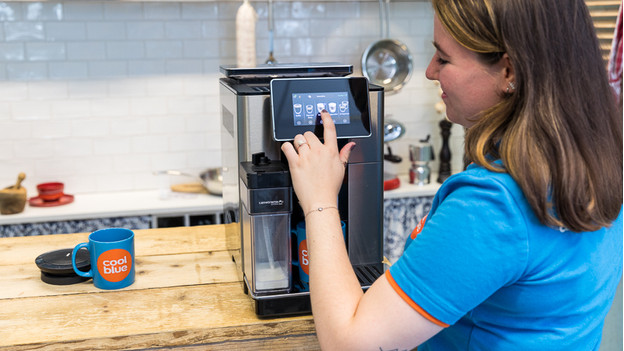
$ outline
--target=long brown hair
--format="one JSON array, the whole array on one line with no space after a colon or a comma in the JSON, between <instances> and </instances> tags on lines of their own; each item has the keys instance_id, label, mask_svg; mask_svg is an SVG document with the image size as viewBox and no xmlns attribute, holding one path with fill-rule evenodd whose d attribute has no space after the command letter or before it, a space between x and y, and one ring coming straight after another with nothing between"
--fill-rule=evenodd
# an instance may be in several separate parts
<instances>
[{"instance_id":1,"label":"long brown hair","mask_svg":"<svg viewBox=\"0 0 624 351\"><path fill-rule=\"evenodd\" d=\"M507 172L517 181L538 218L543 224L563 227L576 232L593 231L610 224L618 215L622 206L622 116L610 87L592 21L584 0L432 0L434 9L445 29L462 45L479 54L484 63L495 63L507 52L513 66L515 75L515 91L503 94L502 101L481 114L475 124L465 132L465 153L470 160L493 171ZM504 167L496 167L492 159L501 159Z\"/></svg>"}]
</instances>

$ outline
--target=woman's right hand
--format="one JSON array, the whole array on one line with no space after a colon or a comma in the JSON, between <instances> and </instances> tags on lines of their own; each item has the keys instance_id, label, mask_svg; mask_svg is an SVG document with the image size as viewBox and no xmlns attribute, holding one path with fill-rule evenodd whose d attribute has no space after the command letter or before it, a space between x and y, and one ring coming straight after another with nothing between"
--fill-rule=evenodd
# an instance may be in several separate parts
<instances>
[{"instance_id":1,"label":"woman's right hand","mask_svg":"<svg viewBox=\"0 0 624 351\"><path fill-rule=\"evenodd\" d=\"M336 129L332 119L327 111L322 111L321 116L324 128L324 144L311 132L307 132L303 135L299 134L295 137L293 143L285 142L281 148L288 161L294 188L304 213L320 207L335 207L337 203L337 197L344 178L345 169L351 150L356 143L351 142L344 146L339 153L337 145Z\"/></svg>"}]
</instances>

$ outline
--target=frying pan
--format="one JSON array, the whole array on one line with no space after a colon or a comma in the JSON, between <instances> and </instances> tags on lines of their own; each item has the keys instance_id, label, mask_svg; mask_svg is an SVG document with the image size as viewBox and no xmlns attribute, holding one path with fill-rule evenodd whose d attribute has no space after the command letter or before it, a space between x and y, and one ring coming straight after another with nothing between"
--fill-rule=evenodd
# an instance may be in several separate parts
<instances>
[{"instance_id":1,"label":"frying pan","mask_svg":"<svg viewBox=\"0 0 624 351\"><path fill-rule=\"evenodd\" d=\"M380 30L382 39L374 42L369 45L364 52L361 59L362 71L363 75L368 78L371 83L384 87L386 93L392 94L398 92L411 76L412 70L412 57L406 45L399 41L389 38L389 0L379 0L380 6ZM384 15L385 17L385 38L383 31Z\"/></svg>"}]
</instances>

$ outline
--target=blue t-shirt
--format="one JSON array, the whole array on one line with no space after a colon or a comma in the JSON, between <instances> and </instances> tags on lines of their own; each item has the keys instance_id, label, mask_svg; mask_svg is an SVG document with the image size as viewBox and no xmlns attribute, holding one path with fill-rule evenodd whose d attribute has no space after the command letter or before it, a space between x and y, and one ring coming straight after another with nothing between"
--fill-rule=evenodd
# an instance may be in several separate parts
<instances>
[{"instance_id":1,"label":"blue t-shirt","mask_svg":"<svg viewBox=\"0 0 624 351\"><path fill-rule=\"evenodd\" d=\"M468 169L447 179L436 195L422 230L414 241L409 238L404 254L387 272L389 282L405 300L422 314L439 324L450 325L418 348L419 351L432 350L598 350L604 319L610 308L622 271L623 226L621 213L611 226L594 232L576 233L543 225L537 219L516 182L508 174L492 172L472 164Z\"/></svg>"}]
</instances>

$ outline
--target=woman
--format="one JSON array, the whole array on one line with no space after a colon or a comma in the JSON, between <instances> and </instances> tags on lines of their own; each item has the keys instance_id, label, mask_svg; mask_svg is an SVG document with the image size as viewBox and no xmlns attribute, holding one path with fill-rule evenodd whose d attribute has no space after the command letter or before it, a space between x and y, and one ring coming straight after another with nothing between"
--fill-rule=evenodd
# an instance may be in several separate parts
<instances>
[{"instance_id":1,"label":"woman","mask_svg":"<svg viewBox=\"0 0 624 351\"><path fill-rule=\"evenodd\" d=\"M409 349L421 344L418 350L598 350L602 327L622 272L622 120L609 87L590 16L583 0L433 0L435 54L427 69L426 77L440 82L449 119L466 127L465 153L473 163L466 170L447 179L435 196L431 210L412 235L403 255L364 295L349 263L342 237L336 199L353 142L338 152L334 125L328 113L322 114L325 129L324 144L311 133L296 136L294 142L281 146L289 164L296 192L306 216L312 307L319 341L324 349L382 350Z\"/></svg>"}]
</instances>

